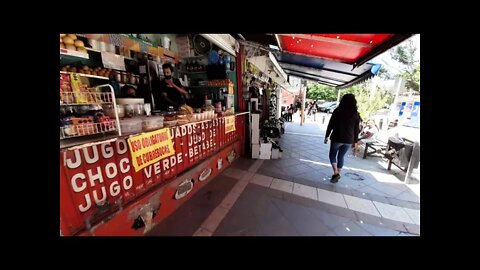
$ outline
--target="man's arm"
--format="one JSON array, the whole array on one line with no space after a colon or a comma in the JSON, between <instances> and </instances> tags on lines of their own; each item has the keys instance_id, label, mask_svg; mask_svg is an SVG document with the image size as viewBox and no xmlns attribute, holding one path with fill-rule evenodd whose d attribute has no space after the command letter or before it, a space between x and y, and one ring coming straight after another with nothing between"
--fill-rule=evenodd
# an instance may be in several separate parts
<instances>
[{"instance_id":1,"label":"man's arm","mask_svg":"<svg viewBox=\"0 0 480 270\"><path fill-rule=\"evenodd\" d=\"M182 94L184 95L188 95L188 93L183 87L179 81L175 83L173 80L170 80L166 82L170 85L168 86L170 86L174 88ZM179 84L180 86L176 85Z\"/></svg>"}]
</instances>

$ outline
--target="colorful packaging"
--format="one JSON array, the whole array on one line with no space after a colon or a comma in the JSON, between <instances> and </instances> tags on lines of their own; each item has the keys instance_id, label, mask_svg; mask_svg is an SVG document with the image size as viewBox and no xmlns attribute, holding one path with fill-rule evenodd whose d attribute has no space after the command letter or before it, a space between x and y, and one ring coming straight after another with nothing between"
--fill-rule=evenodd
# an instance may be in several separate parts
<instances>
[{"instance_id":1,"label":"colorful packaging","mask_svg":"<svg viewBox=\"0 0 480 270\"><path fill-rule=\"evenodd\" d=\"M69 104L70 103L74 103L74 99L73 97L71 84L70 79L70 75L68 74L60 74L60 99L61 103Z\"/></svg>"},{"instance_id":2,"label":"colorful packaging","mask_svg":"<svg viewBox=\"0 0 480 270\"><path fill-rule=\"evenodd\" d=\"M75 73L72 73L70 78L71 84L75 98L75 102L78 103L88 103L88 100L86 92L88 93L88 91L81 81L79 74Z\"/></svg>"}]
</instances>

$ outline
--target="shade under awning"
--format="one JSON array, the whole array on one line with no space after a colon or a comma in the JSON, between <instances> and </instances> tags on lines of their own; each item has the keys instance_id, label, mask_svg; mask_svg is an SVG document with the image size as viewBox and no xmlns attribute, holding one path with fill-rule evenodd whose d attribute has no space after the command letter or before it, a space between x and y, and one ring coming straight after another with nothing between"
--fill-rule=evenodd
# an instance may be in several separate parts
<instances>
[{"instance_id":1,"label":"shade under awning","mask_svg":"<svg viewBox=\"0 0 480 270\"><path fill-rule=\"evenodd\" d=\"M276 56L280 65L286 74L297 77L313 81L341 89L366 80L377 74L381 64L366 63L352 70L352 66L348 64L300 55L287 53L278 53Z\"/></svg>"},{"instance_id":2,"label":"shade under awning","mask_svg":"<svg viewBox=\"0 0 480 270\"><path fill-rule=\"evenodd\" d=\"M270 78L276 83L287 90L287 91L292 92L293 90L290 84L289 84L287 75L279 64L274 56L270 53L265 55L250 57L246 60L255 66Z\"/></svg>"}]
</instances>

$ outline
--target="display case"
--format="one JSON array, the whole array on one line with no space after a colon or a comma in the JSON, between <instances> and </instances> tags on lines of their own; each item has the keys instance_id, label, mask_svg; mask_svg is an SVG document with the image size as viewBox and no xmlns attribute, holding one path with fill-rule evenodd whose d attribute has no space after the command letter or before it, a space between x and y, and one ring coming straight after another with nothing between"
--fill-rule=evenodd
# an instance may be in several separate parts
<instances>
[{"instance_id":1,"label":"display case","mask_svg":"<svg viewBox=\"0 0 480 270\"><path fill-rule=\"evenodd\" d=\"M90 88L81 87L82 91L74 91L68 88L64 80L61 84L60 99L60 139L62 140L87 136L112 133L122 136L121 129L119 123L119 118L118 111L111 108L116 108L115 94L111 85L107 84L100 85ZM112 110L114 118L105 114L107 110ZM77 76L73 73L72 77Z\"/></svg>"}]
</instances>

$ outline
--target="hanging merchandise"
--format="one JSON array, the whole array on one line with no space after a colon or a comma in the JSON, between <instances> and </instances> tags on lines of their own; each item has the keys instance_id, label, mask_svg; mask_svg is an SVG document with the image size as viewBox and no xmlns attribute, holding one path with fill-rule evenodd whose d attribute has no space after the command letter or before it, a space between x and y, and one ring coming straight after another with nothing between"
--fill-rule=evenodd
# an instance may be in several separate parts
<instances>
[{"instance_id":1,"label":"hanging merchandise","mask_svg":"<svg viewBox=\"0 0 480 270\"><path fill-rule=\"evenodd\" d=\"M275 89L270 89L270 93L269 106L269 120L273 120L276 118L277 112L277 97Z\"/></svg>"},{"instance_id":2,"label":"hanging merchandise","mask_svg":"<svg viewBox=\"0 0 480 270\"><path fill-rule=\"evenodd\" d=\"M230 55L226 54L225 57L225 66L226 70L229 70L230 68L230 60L231 62L230 57Z\"/></svg>"}]
</instances>

